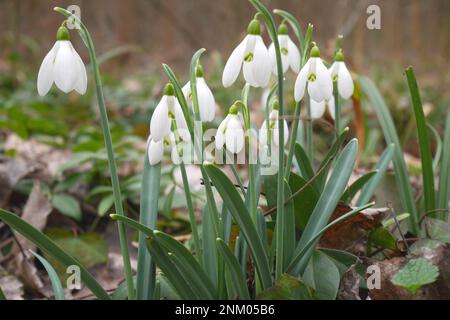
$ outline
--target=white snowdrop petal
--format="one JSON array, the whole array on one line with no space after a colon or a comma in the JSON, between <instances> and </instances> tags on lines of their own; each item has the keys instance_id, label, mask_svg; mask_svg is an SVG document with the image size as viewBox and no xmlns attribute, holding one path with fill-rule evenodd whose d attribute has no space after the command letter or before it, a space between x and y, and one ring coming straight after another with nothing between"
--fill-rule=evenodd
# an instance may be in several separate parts
<instances>
[{"instance_id":1,"label":"white snowdrop petal","mask_svg":"<svg viewBox=\"0 0 450 320\"><path fill-rule=\"evenodd\" d=\"M190 135L186 120L183 113L181 106L178 101L174 96L171 96L167 98L169 99L173 99L171 102L173 105L173 111L175 118L177 129L180 136L182 140L186 141L190 141Z\"/></svg>"},{"instance_id":2,"label":"white snowdrop petal","mask_svg":"<svg viewBox=\"0 0 450 320\"><path fill-rule=\"evenodd\" d=\"M299 72L300 68L300 52L296 44L288 37L287 43L289 64L291 68L294 72Z\"/></svg>"},{"instance_id":3,"label":"white snowdrop petal","mask_svg":"<svg viewBox=\"0 0 450 320\"><path fill-rule=\"evenodd\" d=\"M39 70L37 81L37 85L38 93L41 97L47 94L53 84L53 69L55 56L57 51L59 47L59 42L56 42L49 52L48 52L44 58Z\"/></svg>"},{"instance_id":4,"label":"white snowdrop petal","mask_svg":"<svg viewBox=\"0 0 450 320\"><path fill-rule=\"evenodd\" d=\"M344 99L348 99L353 95L354 89L354 84L351 75L344 62L341 62L338 75L338 89L339 93Z\"/></svg>"},{"instance_id":5,"label":"white snowdrop petal","mask_svg":"<svg viewBox=\"0 0 450 320\"><path fill-rule=\"evenodd\" d=\"M289 137L289 129L286 121L284 119L283 123L284 127L284 145L286 145L288 141Z\"/></svg>"},{"instance_id":6,"label":"white snowdrop petal","mask_svg":"<svg viewBox=\"0 0 450 320\"><path fill-rule=\"evenodd\" d=\"M202 121L213 121L215 114L215 100L213 95L210 89L203 78L197 78L197 89L199 102L200 114Z\"/></svg>"},{"instance_id":7,"label":"white snowdrop petal","mask_svg":"<svg viewBox=\"0 0 450 320\"><path fill-rule=\"evenodd\" d=\"M59 89L66 93L70 92L74 89L77 82L78 72L78 64L70 43L70 41L60 41L59 47L55 59L53 71L53 75L55 83Z\"/></svg>"},{"instance_id":8,"label":"white snowdrop petal","mask_svg":"<svg viewBox=\"0 0 450 320\"><path fill-rule=\"evenodd\" d=\"M328 111L329 111L330 115L334 121L335 118L335 110L336 112L335 107L334 96L332 96L327 102Z\"/></svg>"},{"instance_id":9,"label":"white snowdrop petal","mask_svg":"<svg viewBox=\"0 0 450 320\"><path fill-rule=\"evenodd\" d=\"M316 102L315 100L311 99L310 104L311 114L311 118L313 119L317 119L322 117L325 111L325 100L323 100L320 102Z\"/></svg>"},{"instance_id":10,"label":"white snowdrop petal","mask_svg":"<svg viewBox=\"0 0 450 320\"><path fill-rule=\"evenodd\" d=\"M85 66L81 58L74 48L73 48L72 44L70 44L72 48L74 56L75 56L77 62L77 66L78 72L77 81L75 85L75 90L82 95L86 94L87 86L87 74Z\"/></svg>"},{"instance_id":11,"label":"white snowdrop petal","mask_svg":"<svg viewBox=\"0 0 450 320\"><path fill-rule=\"evenodd\" d=\"M317 65L317 78L320 89L323 99L328 100L332 97L333 91L333 87L332 78L330 72L325 66L320 58L318 58Z\"/></svg>"},{"instance_id":12,"label":"white snowdrop petal","mask_svg":"<svg viewBox=\"0 0 450 320\"><path fill-rule=\"evenodd\" d=\"M265 45L261 36L256 36L254 52L254 56L251 63L251 67L253 75L253 79L255 80L259 87L266 87L270 79L271 71L271 66L269 58L269 54L266 46Z\"/></svg>"},{"instance_id":13,"label":"white snowdrop petal","mask_svg":"<svg viewBox=\"0 0 450 320\"><path fill-rule=\"evenodd\" d=\"M267 123L268 122L264 121L260 129L259 134L259 142L261 146L267 145L267 134L268 132L267 127Z\"/></svg>"},{"instance_id":14,"label":"white snowdrop petal","mask_svg":"<svg viewBox=\"0 0 450 320\"><path fill-rule=\"evenodd\" d=\"M296 79L295 85L294 88L294 95L295 99L297 102L301 101L304 96L307 83L307 79L310 66L310 58L301 70Z\"/></svg>"},{"instance_id":15,"label":"white snowdrop petal","mask_svg":"<svg viewBox=\"0 0 450 320\"><path fill-rule=\"evenodd\" d=\"M288 45L289 36L287 35L279 35L278 37L281 53L282 66L283 74L285 74L289 68L290 63L289 60L289 55L290 53ZM275 75L277 75L277 67L275 70ZM285 53L282 52L285 51ZM298 72L298 71L299 70L295 71Z\"/></svg>"},{"instance_id":16,"label":"white snowdrop petal","mask_svg":"<svg viewBox=\"0 0 450 320\"><path fill-rule=\"evenodd\" d=\"M148 146L148 157L150 165L155 165L161 162L163 156L164 148L164 144L163 140L157 141L152 140L154 139L150 139Z\"/></svg>"},{"instance_id":17,"label":"white snowdrop petal","mask_svg":"<svg viewBox=\"0 0 450 320\"><path fill-rule=\"evenodd\" d=\"M152 116L150 124L150 132L152 136L153 140L158 141L162 140L170 131L171 123L168 114L168 107L167 96L163 96L161 100L155 109Z\"/></svg>"},{"instance_id":18,"label":"white snowdrop petal","mask_svg":"<svg viewBox=\"0 0 450 320\"><path fill-rule=\"evenodd\" d=\"M245 53L248 36L246 36L242 42L234 49L229 58L226 64L223 72L222 81L224 87L228 87L232 85L236 80L239 74L243 61Z\"/></svg>"},{"instance_id":19,"label":"white snowdrop petal","mask_svg":"<svg viewBox=\"0 0 450 320\"><path fill-rule=\"evenodd\" d=\"M217 130L217 132L215 138L215 144L217 149L222 149L225 142L225 139L224 132L227 126L227 124L230 118L230 115L227 115L223 121L220 124Z\"/></svg>"},{"instance_id":20,"label":"white snowdrop petal","mask_svg":"<svg viewBox=\"0 0 450 320\"><path fill-rule=\"evenodd\" d=\"M253 70L252 65L253 67L253 61L251 62L244 62L243 65L243 73L245 81L254 87L259 87L259 83L256 80L253 75Z\"/></svg>"},{"instance_id":21,"label":"white snowdrop petal","mask_svg":"<svg viewBox=\"0 0 450 320\"><path fill-rule=\"evenodd\" d=\"M184 96L186 100L186 101L190 101L191 100L190 95L191 93L190 82L188 82L183 86L182 91Z\"/></svg>"},{"instance_id":22,"label":"white snowdrop petal","mask_svg":"<svg viewBox=\"0 0 450 320\"><path fill-rule=\"evenodd\" d=\"M241 124L239 119L236 115L232 115L229 120L225 134L225 141L227 150L233 153L238 154L242 149L244 145L244 131Z\"/></svg>"}]
</instances>

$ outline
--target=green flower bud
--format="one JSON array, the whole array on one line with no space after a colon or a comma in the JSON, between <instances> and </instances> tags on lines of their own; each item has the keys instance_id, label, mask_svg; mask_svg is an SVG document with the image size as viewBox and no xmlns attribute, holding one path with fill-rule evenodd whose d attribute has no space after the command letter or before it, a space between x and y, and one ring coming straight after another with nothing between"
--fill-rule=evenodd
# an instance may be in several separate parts
<instances>
[{"instance_id":1,"label":"green flower bud","mask_svg":"<svg viewBox=\"0 0 450 320\"><path fill-rule=\"evenodd\" d=\"M342 61L340 62L344 61L344 56L342 50L343 49L339 49L335 56L335 61Z\"/></svg>"},{"instance_id":2,"label":"green flower bud","mask_svg":"<svg viewBox=\"0 0 450 320\"><path fill-rule=\"evenodd\" d=\"M259 21L256 19L252 19L248 26L247 33L251 35L260 35L261 33L261 29Z\"/></svg>"},{"instance_id":3,"label":"green flower bud","mask_svg":"<svg viewBox=\"0 0 450 320\"><path fill-rule=\"evenodd\" d=\"M238 111L238 106L235 104L234 104L230 107L229 112L229 114L233 115L237 115Z\"/></svg>"},{"instance_id":4,"label":"green flower bud","mask_svg":"<svg viewBox=\"0 0 450 320\"><path fill-rule=\"evenodd\" d=\"M68 29L63 25L58 29L56 36L57 41L65 41L70 40L70 34Z\"/></svg>"},{"instance_id":5,"label":"green flower bud","mask_svg":"<svg viewBox=\"0 0 450 320\"><path fill-rule=\"evenodd\" d=\"M285 24L284 22L280 24L278 30L278 34L283 35L288 35L288 28L286 24L286 22Z\"/></svg>"},{"instance_id":6,"label":"green flower bud","mask_svg":"<svg viewBox=\"0 0 450 320\"><path fill-rule=\"evenodd\" d=\"M278 110L279 108L279 103L278 99L274 99L273 104L272 102L272 106L273 110Z\"/></svg>"},{"instance_id":7,"label":"green flower bud","mask_svg":"<svg viewBox=\"0 0 450 320\"><path fill-rule=\"evenodd\" d=\"M164 95L169 96L173 96L174 94L174 89L172 84L170 83L169 83L165 86L164 91Z\"/></svg>"},{"instance_id":8,"label":"green flower bud","mask_svg":"<svg viewBox=\"0 0 450 320\"><path fill-rule=\"evenodd\" d=\"M314 45L311 50L310 53L310 57L315 58L321 57L320 56L320 51L316 44L314 42Z\"/></svg>"},{"instance_id":9,"label":"green flower bud","mask_svg":"<svg viewBox=\"0 0 450 320\"><path fill-rule=\"evenodd\" d=\"M199 63L196 68L196 77L203 77L203 68Z\"/></svg>"}]
</instances>

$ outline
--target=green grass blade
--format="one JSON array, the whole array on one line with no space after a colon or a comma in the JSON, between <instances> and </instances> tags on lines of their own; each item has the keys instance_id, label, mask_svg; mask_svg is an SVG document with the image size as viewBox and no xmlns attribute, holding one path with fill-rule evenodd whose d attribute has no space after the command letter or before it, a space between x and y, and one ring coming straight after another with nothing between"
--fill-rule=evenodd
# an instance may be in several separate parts
<instances>
[{"instance_id":1,"label":"green grass blade","mask_svg":"<svg viewBox=\"0 0 450 320\"><path fill-rule=\"evenodd\" d=\"M434 179L432 155L429 136L421 99L415 75L412 67L408 67L405 72L411 96L411 100L415 116L418 135L422 167L422 174L424 193L425 210L428 212L435 209L435 196Z\"/></svg>"},{"instance_id":2,"label":"green grass blade","mask_svg":"<svg viewBox=\"0 0 450 320\"><path fill-rule=\"evenodd\" d=\"M144 167L142 179L140 206L140 223L153 229L156 225L158 210L158 205L161 170L161 164L151 166L148 160L147 153L144 158ZM156 269L151 257L147 249L146 240L145 241L146 235L140 231L139 236L138 261L137 265L136 298L139 300L146 300L153 299L153 294L155 286L155 275Z\"/></svg>"},{"instance_id":3,"label":"green grass blade","mask_svg":"<svg viewBox=\"0 0 450 320\"><path fill-rule=\"evenodd\" d=\"M439 185L438 198L438 208L448 210L449 206L450 190L450 112L448 112L446 122L443 143L444 148L441 162L440 171ZM441 212L441 217L448 221L448 212Z\"/></svg>"},{"instance_id":4,"label":"green grass blade","mask_svg":"<svg viewBox=\"0 0 450 320\"><path fill-rule=\"evenodd\" d=\"M56 244L48 237L14 214L0 208L0 219L34 244L41 250L59 262L62 266L67 267L73 265L79 266L81 273L81 279L85 284L98 299L109 300L110 298L108 294L100 285L84 266L80 264L81 263L68 254Z\"/></svg>"},{"instance_id":5,"label":"green grass blade","mask_svg":"<svg viewBox=\"0 0 450 320\"><path fill-rule=\"evenodd\" d=\"M204 271L198 262L189 251L188 249L179 242L170 236L162 232L158 231L154 231L154 235L158 242L177 258L181 263L181 268L184 274L186 274L192 283L196 288L201 296L208 299L214 299L214 290L213 285L210 281L208 275Z\"/></svg>"},{"instance_id":6,"label":"green grass blade","mask_svg":"<svg viewBox=\"0 0 450 320\"><path fill-rule=\"evenodd\" d=\"M442 140L440 136L438 131L431 125L428 122L427 125L429 129L432 133L434 137L436 144L436 149L435 154L433 160L433 172L437 172L439 169L439 165L441 158L443 149Z\"/></svg>"},{"instance_id":7,"label":"green grass blade","mask_svg":"<svg viewBox=\"0 0 450 320\"><path fill-rule=\"evenodd\" d=\"M183 299L201 299L201 297L197 295L197 292L193 290L190 285L185 279L177 267L169 256L161 247L152 235L147 238L147 247L155 262L168 279L179 296Z\"/></svg>"},{"instance_id":8,"label":"green grass blade","mask_svg":"<svg viewBox=\"0 0 450 320\"><path fill-rule=\"evenodd\" d=\"M264 290L272 286L272 281L269 269L268 259L262 242L258 234L255 226L245 205L232 183L222 171L214 165L209 164L204 167L219 193L228 209L238 224L245 238L248 245L254 261L258 270L258 275Z\"/></svg>"},{"instance_id":9,"label":"green grass blade","mask_svg":"<svg viewBox=\"0 0 450 320\"><path fill-rule=\"evenodd\" d=\"M306 180L311 180L314 176L314 171L311 164L311 159L309 159L303 147L298 143L296 143L294 153L299 166L301 171L301 176ZM317 188L315 182L312 182L316 189Z\"/></svg>"},{"instance_id":10,"label":"green grass blade","mask_svg":"<svg viewBox=\"0 0 450 320\"><path fill-rule=\"evenodd\" d=\"M216 242L217 248L225 263L226 264L231 275L232 283L240 299L249 300L250 298L245 276L243 272L239 263L234 255L223 240L217 237Z\"/></svg>"},{"instance_id":11,"label":"green grass blade","mask_svg":"<svg viewBox=\"0 0 450 320\"><path fill-rule=\"evenodd\" d=\"M328 230L339 223L345 220L374 205L374 203L370 203L363 206L357 207L346 213L328 224L309 239L302 249L297 252L296 253L291 262L287 268L287 273L292 273L296 267L298 263L302 259L303 255L307 253L308 250L310 250L320 237Z\"/></svg>"},{"instance_id":12,"label":"green grass blade","mask_svg":"<svg viewBox=\"0 0 450 320\"><path fill-rule=\"evenodd\" d=\"M385 175L388 166L392 159L394 153L395 145L391 144L392 145L388 146L381 156L374 170L377 171L376 175L372 177L362 189L359 197L356 203L357 206L360 206L368 202L371 198L379 184Z\"/></svg>"},{"instance_id":13,"label":"green grass blade","mask_svg":"<svg viewBox=\"0 0 450 320\"><path fill-rule=\"evenodd\" d=\"M323 190L330 168L332 167L333 159L337 154L342 145L345 140L350 128L347 127L343 129L341 134L337 137L335 141L331 147L328 151L321 163L317 172L321 171L320 172L317 177L317 182L316 184L319 190ZM310 158L311 161L314 160Z\"/></svg>"},{"instance_id":14,"label":"green grass blade","mask_svg":"<svg viewBox=\"0 0 450 320\"><path fill-rule=\"evenodd\" d=\"M0 289L0 301L7 300L7 299L1 288Z\"/></svg>"},{"instance_id":15,"label":"green grass blade","mask_svg":"<svg viewBox=\"0 0 450 320\"><path fill-rule=\"evenodd\" d=\"M351 186L347 188L347 189L344 193L341 198L341 201L345 203L350 203L353 198L355 197L356 193L364 187L371 179L371 178L375 176L378 172L377 170L373 171L372 171L365 174L359 178L354 182L353 182Z\"/></svg>"},{"instance_id":16,"label":"green grass blade","mask_svg":"<svg viewBox=\"0 0 450 320\"><path fill-rule=\"evenodd\" d=\"M32 251L31 252L42 264L47 272L51 282L55 298L55 300L65 300L64 291L64 290L59 277L56 271L46 259L38 254Z\"/></svg>"},{"instance_id":17,"label":"green grass blade","mask_svg":"<svg viewBox=\"0 0 450 320\"><path fill-rule=\"evenodd\" d=\"M353 170L356 160L358 149L358 143L356 139L354 139L349 142L340 155L337 160L328 182L325 187L307 224L293 255L298 255L299 252L302 252L305 246L321 229L327 225L328 221L335 209L344 191ZM304 271L311 255L315 251L311 248L304 253L304 255L298 263L295 269L296 275L301 275Z\"/></svg>"},{"instance_id":18,"label":"green grass blade","mask_svg":"<svg viewBox=\"0 0 450 320\"><path fill-rule=\"evenodd\" d=\"M384 134L387 144L394 144L395 146L393 157L396 181L399 191L403 207L410 215L410 231L414 234L419 234L419 228L418 224L419 220L419 215L416 207L412 189L407 168L400 143L392 117L386 104L380 93L373 82L369 79L365 77L358 77L357 81L363 91L367 96L373 108L376 113Z\"/></svg>"}]
</instances>

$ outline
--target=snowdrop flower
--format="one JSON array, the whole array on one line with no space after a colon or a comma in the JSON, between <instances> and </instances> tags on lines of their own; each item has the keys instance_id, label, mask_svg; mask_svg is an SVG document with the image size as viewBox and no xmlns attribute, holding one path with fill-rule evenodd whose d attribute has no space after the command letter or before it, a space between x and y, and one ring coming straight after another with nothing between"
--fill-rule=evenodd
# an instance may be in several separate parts
<instances>
[{"instance_id":1,"label":"snowdrop flower","mask_svg":"<svg viewBox=\"0 0 450 320\"><path fill-rule=\"evenodd\" d=\"M333 92L333 87L331 75L329 71L323 63L320 57L320 52L318 47L315 44L310 53L310 57L299 73L295 83L294 93L296 102L298 102L304 97L306 86L312 100L319 102L330 99Z\"/></svg>"},{"instance_id":2,"label":"snowdrop flower","mask_svg":"<svg viewBox=\"0 0 450 320\"><path fill-rule=\"evenodd\" d=\"M225 144L227 149L227 150L237 155L241 151L244 146L245 135L241 119L238 115L238 108L235 104L230 107L229 113L219 126L215 138L215 145L218 150L222 149Z\"/></svg>"},{"instance_id":3,"label":"snowdrop flower","mask_svg":"<svg viewBox=\"0 0 450 320\"><path fill-rule=\"evenodd\" d=\"M52 48L45 57L40 67L38 75L37 84L38 94L41 96L47 95L54 82L61 91L67 93L74 90L81 94L85 94L87 87L87 73L83 62L78 54L75 50L70 41L70 37L68 29L63 24L58 30L56 38L58 39Z\"/></svg>"},{"instance_id":4,"label":"snowdrop flower","mask_svg":"<svg viewBox=\"0 0 450 320\"><path fill-rule=\"evenodd\" d=\"M248 27L247 35L244 39L234 50L231 54L225 66L222 79L223 87L229 87L236 81L242 66L245 81L254 87L266 87L270 79L271 72L270 68L271 68L268 51L261 36L261 30L259 21L253 18Z\"/></svg>"},{"instance_id":5,"label":"snowdrop flower","mask_svg":"<svg viewBox=\"0 0 450 320\"><path fill-rule=\"evenodd\" d=\"M311 103L310 107L311 111L311 117L312 119L316 119L320 118L324 115L326 106L328 107L328 111L332 118L335 119L335 107L334 98L333 96L328 100L324 100L320 102L317 102L311 99Z\"/></svg>"},{"instance_id":6,"label":"snowdrop flower","mask_svg":"<svg viewBox=\"0 0 450 320\"><path fill-rule=\"evenodd\" d=\"M150 133L154 141L157 142L168 136L172 129L172 120L175 120L176 127L181 138L185 141L190 140L190 136L184 115L180 105L177 99L174 95L174 87L169 82L164 89L164 95L155 109L152 116L150 124Z\"/></svg>"},{"instance_id":7,"label":"snowdrop flower","mask_svg":"<svg viewBox=\"0 0 450 320\"><path fill-rule=\"evenodd\" d=\"M298 73L300 69L300 54L299 50L295 44L291 39L288 34L288 30L287 26L284 22L279 26L278 33L278 40L280 45L281 55L283 74L290 68L296 73ZM275 47L274 43L272 43L269 48L269 55L272 67L272 72L276 75L278 74L277 69L277 64L276 60Z\"/></svg>"},{"instance_id":8,"label":"snowdrop flower","mask_svg":"<svg viewBox=\"0 0 450 320\"><path fill-rule=\"evenodd\" d=\"M147 152L148 158L150 165L155 165L161 162L164 152L165 147L169 147L171 151L171 155L173 163L179 163L179 156L175 138L175 135L171 132L165 137L159 141L155 141L150 134L147 143Z\"/></svg>"},{"instance_id":9,"label":"snowdrop flower","mask_svg":"<svg viewBox=\"0 0 450 320\"><path fill-rule=\"evenodd\" d=\"M203 68L198 64L196 71L196 79L198 99L199 108L200 116L201 121L206 122L214 121L213 120L215 116L215 100L213 95L210 89L206 83L203 77ZM189 81L182 89L184 95L187 101L192 104L192 97L190 85Z\"/></svg>"},{"instance_id":10,"label":"snowdrop flower","mask_svg":"<svg viewBox=\"0 0 450 320\"><path fill-rule=\"evenodd\" d=\"M341 49L336 54L335 58L335 62L331 65L330 69L333 81L337 81L338 92L343 99L349 99L353 95L354 89L354 84L350 73L345 64L344 60L344 56Z\"/></svg>"},{"instance_id":11,"label":"snowdrop flower","mask_svg":"<svg viewBox=\"0 0 450 320\"><path fill-rule=\"evenodd\" d=\"M269 120L268 124L266 119L261 126L259 137L260 145L268 145L268 132L271 136L271 145L274 147L278 147L279 143L279 125L278 102L276 99L273 104L273 109L269 116ZM288 141L289 132L287 123L284 119L283 123L284 129L284 146Z\"/></svg>"}]
</instances>

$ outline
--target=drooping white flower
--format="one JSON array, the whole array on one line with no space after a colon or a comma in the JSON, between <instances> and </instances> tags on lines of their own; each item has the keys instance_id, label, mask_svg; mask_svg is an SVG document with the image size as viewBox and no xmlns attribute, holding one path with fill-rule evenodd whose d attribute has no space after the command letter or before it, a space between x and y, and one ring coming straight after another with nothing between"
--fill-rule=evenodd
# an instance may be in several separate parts
<instances>
[{"instance_id":1,"label":"drooping white flower","mask_svg":"<svg viewBox=\"0 0 450 320\"><path fill-rule=\"evenodd\" d=\"M172 129L172 120L175 120L176 127L181 138L185 141L190 141L190 136L187 124L181 107L177 99L174 95L174 87L169 82L164 89L164 94L154 111L150 123L150 133L153 140L157 142L162 140L164 137L168 136Z\"/></svg>"},{"instance_id":2,"label":"drooping white flower","mask_svg":"<svg viewBox=\"0 0 450 320\"><path fill-rule=\"evenodd\" d=\"M172 161L175 163L179 163L179 156L175 136L171 131L169 134L159 141L155 141L150 134L147 143L147 154L150 165L155 165L161 162L164 154L165 147L170 148L171 152Z\"/></svg>"},{"instance_id":3,"label":"drooping white flower","mask_svg":"<svg viewBox=\"0 0 450 320\"><path fill-rule=\"evenodd\" d=\"M247 83L254 87L265 87L269 83L271 72L271 68L268 51L261 36L260 23L254 18L249 25L247 35L244 39L232 52L224 68L222 80L224 87L229 87L235 82L240 72L241 68L243 68L244 77Z\"/></svg>"},{"instance_id":4,"label":"drooping white flower","mask_svg":"<svg viewBox=\"0 0 450 320\"><path fill-rule=\"evenodd\" d=\"M81 94L85 94L87 87L87 75L84 63L70 42L69 32L65 26L61 26L58 30L57 35L57 41L45 57L40 67L37 80L38 95L43 96L47 94L54 83L62 91L66 93L75 90Z\"/></svg>"},{"instance_id":5,"label":"drooping white flower","mask_svg":"<svg viewBox=\"0 0 450 320\"><path fill-rule=\"evenodd\" d=\"M203 70L200 64L197 68L196 80L198 99L199 108L200 116L201 121L205 122L209 122L214 120L215 114L215 110L216 106L214 97L203 76ZM189 81L182 89L184 95L187 101L192 105L192 97L190 83Z\"/></svg>"},{"instance_id":6,"label":"drooping white flower","mask_svg":"<svg viewBox=\"0 0 450 320\"><path fill-rule=\"evenodd\" d=\"M278 30L278 39L280 47L283 75L290 67L294 72L298 73L300 69L300 54L299 50L295 44L291 39L288 34L288 29L285 23L282 23ZM269 48L269 55L271 63L272 68L272 72L276 75L278 74L277 64L275 50L275 46L273 42Z\"/></svg>"},{"instance_id":7,"label":"drooping white flower","mask_svg":"<svg viewBox=\"0 0 450 320\"><path fill-rule=\"evenodd\" d=\"M326 106L328 107L328 111L332 118L335 119L335 107L334 98L333 96L328 100L324 100L320 102L317 102L311 99L310 104L311 113L311 117L312 119L316 119L320 118L324 115Z\"/></svg>"},{"instance_id":8,"label":"drooping white flower","mask_svg":"<svg viewBox=\"0 0 450 320\"><path fill-rule=\"evenodd\" d=\"M320 52L317 46L314 46L311 50L310 57L307 62L303 67L297 77L294 90L295 99L298 103L304 96L306 88L312 100L319 102L330 99L333 92L333 87L331 75L329 71L323 63L320 57Z\"/></svg>"},{"instance_id":9,"label":"drooping white flower","mask_svg":"<svg viewBox=\"0 0 450 320\"><path fill-rule=\"evenodd\" d=\"M343 99L349 99L353 95L354 89L354 85L353 80L350 73L345 64L344 59L344 55L340 49L335 56L335 62L331 65L330 69L333 81L337 81L337 85L339 94Z\"/></svg>"},{"instance_id":10,"label":"drooping white flower","mask_svg":"<svg viewBox=\"0 0 450 320\"><path fill-rule=\"evenodd\" d=\"M218 128L215 138L215 145L218 150L222 149L225 144L227 150L235 154L237 154L241 151L244 146L245 138L245 134L241 118L238 115L238 109L236 105L233 105L230 109L229 113L221 123Z\"/></svg>"},{"instance_id":11,"label":"drooping white flower","mask_svg":"<svg viewBox=\"0 0 450 320\"><path fill-rule=\"evenodd\" d=\"M279 146L279 122L278 103L276 100L273 105L274 107L269 116L269 123L265 119L261 127L259 135L259 139L260 145L268 145L268 133L271 137L270 141L272 146L277 147ZM289 131L288 126L286 120L283 120L284 134L284 146L288 141Z\"/></svg>"}]
</instances>

